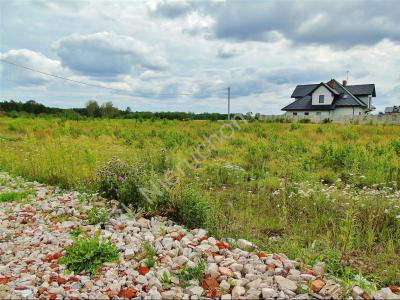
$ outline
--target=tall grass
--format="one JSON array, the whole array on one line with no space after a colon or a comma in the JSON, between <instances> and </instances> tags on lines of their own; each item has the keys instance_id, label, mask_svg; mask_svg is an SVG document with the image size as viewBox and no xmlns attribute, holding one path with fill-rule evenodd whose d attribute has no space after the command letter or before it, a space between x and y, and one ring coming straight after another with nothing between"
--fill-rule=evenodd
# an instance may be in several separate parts
<instances>
[{"instance_id":1,"label":"tall grass","mask_svg":"<svg viewBox=\"0 0 400 300\"><path fill-rule=\"evenodd\" d=\"M378 276L383 283L400 283L400 277L400 180L400 127L380 125L297 124L253 122L241 125L232 138L220 143L213 139L215 148L208 146L203 137L217 134L224 122L196 121L92 120L75 121L55 119L18 119L0 118L0 168L27 178L78 189L96 189L96 172L115 156L128 164L140 164L147 175L163 177L168 171L183 168L182 183L169 192L169 203L184 212L180 220L188 219L191 208L184 205L194 199L201 199L200 211L207 210L207 216L202 216L200 221L214 234L220 236L245 237L272 251L281 251L309 263L323 258L337 272L341 272L337 265L337 260L343 266L349 265L354 271ZM189 160L199 144L206 145L202 152L210 154L195 168L182 167L181 161ZM188 198L187 187L192 191ZM179 199L187 199L178 205Z\"/></svg>"}]
</instances>

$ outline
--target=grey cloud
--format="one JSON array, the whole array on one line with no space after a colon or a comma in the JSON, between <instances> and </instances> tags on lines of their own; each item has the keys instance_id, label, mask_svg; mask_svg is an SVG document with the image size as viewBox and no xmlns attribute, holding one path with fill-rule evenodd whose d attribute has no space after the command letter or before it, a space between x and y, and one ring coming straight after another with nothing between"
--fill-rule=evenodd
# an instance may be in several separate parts
<instances>
[{"instance_id":1,"label":"grey cloud","mask_svg":"<svg viewBox=\"0 0 400 300\"><path fill-rule=\"evenodd\" d=\"M217 57L224 59L228 59L236 56L240 54L240 50L237 48L230 46L224 45L220 47L219 46L217 53Z\"/></svg>"},{"instance_id":2,"label":"grey cloud","mask_svg":"<svg viewBox=\"0 0 400 300\"><path fill-rule=\"evenodd\" d=\"M400 41L400 27L398 23L400 16L400 4L397 0L377 1L359 1L333 2L319 1L231 1L222 2L212 2L208 6L196 4L198 1L185 1L185 10L180 10L180 14L164 14L165 17L175 18L187 14L191 11L201 11L213 17L215 21L213 29L214 37L220 39L229 39L241 41L249 40L271 42L282 36L299 44L306 43L324 44L347 48L360 44L370 45L378 42L386 38L396 41ZM176 2L163 2L156 11L161 12L178 9Z\"/></svg>"},{"instance_id":3,"label":"grey cloud","mask_svg":"<svg viewBox=\"0 0 400 300\"><path fill-rule=\"evenodd\" d=\"M146 44L131 37L118 35L106 32L99 32L99 33L84 35L75 34L62 39L55 45L55 49L63 64L69 68L82 74L97 77L111 77L130 73L133 67L147 69L158 70L162 70L168 67L166 59L156 53L156 51Z\"/></svg>"}]
</instances>

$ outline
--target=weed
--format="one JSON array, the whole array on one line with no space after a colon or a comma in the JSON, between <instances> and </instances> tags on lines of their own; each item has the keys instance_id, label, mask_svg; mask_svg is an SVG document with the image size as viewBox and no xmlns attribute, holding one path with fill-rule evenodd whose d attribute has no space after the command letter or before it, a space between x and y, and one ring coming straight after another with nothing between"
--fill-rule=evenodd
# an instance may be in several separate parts
<instances>
[{"instance_id":1,"label":"weed","mask_svg":"<svg viewBox=\"0 0 400 300\"><path fill-rule=\"evenodd\" d=\"M22 201L26 199L30 194L31 196L31 192L6 192L0 194L0 203L3 202Z\"/></svg>"},{"instance_id":2,"label":"weed","mask_svg":"<svg viewBox=\"0 0 400 300\"><path fill-rule=\"evenodd\" d=\"M83 232L81 227L77 227L79 228L69 230L69 235L70 233L71 237L76 238L83 233Z\"/></svg>"},{"instance_id":3,"label":"weed","mask_svg":"<svg viewBox=\"0 0 400 300\"><path fill-rule=\"evenodd\" d=\"M91 208L92 209L87 210L86 213L86 219L90 225L103 224L108 220L108 213L106 209L104 208L98 208L94 202Z\"/></svg>"},{"instance_id":4,"label":"weed","mask_svg":"<svg viewBox=\"0 0 400 300\"><path fill-rule=\"evenodd\" d=\"M171 287L171 281L169 273L164 271L160 279L160 281L162 285L163 289L170 289Z\"/></svg>"},{"instance_id":5,"label":"weed","mask_svg":"<svg viewBox=\"0 0 400 300\"><path fill-rule=\"evenodd\" d=\"M65 265L69 271L78 274L82 272L91 274L92 275L96 275L103 263L107 262L118 261L118 248L109 242L101 242L99 236L101 231L97 231L92 238L86 235L73 238L74 243L70 246L66 247L66 255L59 259L59 263Z\"/></svg>"},{"instance_id":6,"label":"weed","mask_svg":"<svg viewBox=\"0 0 400 300\"><path fill-rule=\"evenodd\" d=\"M190 228L195 228L207 225L206 224L207 218L207 211L208 203L206 199L193 189L188 188L183 191L181 198L177 203L177 216L178 220Z\"/></svg>"},{"instance_id":7,"label":"weed","mask_svg":"<svg viewBox=\"0 0 400 300\"><path fill-rule=\"evenodd\" d=\"M155 260L154 256L156 256L156 252L155 250L150 243L151 242L146 241L144 244L144 249L146 254L145 265L149 268L151 268L155 266Z\"/></svg>"},{"instance_id":8,"label":"weed","mask_svg":"<svg viewBox=\"0 0 400 300\"><path fill-rule=\"evenodd\" d=\"M197 280L200 283L202 280L204 275L205 269L205 262L203 259L199 259L196 264L196 265L192 267L188 267L186 266L179 272L178 276L185 287L189 286L189 281L193 280Z\"/></svg>"}]
</instances>

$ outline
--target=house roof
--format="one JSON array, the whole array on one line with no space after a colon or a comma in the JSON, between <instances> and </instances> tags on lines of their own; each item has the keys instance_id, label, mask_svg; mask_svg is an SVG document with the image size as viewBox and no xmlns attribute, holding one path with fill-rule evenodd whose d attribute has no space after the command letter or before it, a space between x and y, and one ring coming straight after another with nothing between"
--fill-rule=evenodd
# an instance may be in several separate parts
<instances>
[{"instance_id":1,"label":"house roof","mask_svg":"<svg viewBox=\"0 0 400 300\"><path fill-rule=\"evenodd\" d=\"M385 109L385 113L400 113L400 106L395 106L391 107L386 107Z\"/></svg>"},{"instance_id":2,"label":"house roof","mask_svg":"<svg viewBox=\"0 0 400 300\"><path fill-rule=\"evenodd\" d=\"M362 84L360 85L346 85L346 89L351 93L356 96L367 95L371 95L376 98L375 85L373 84ZM305 85L297 85L291 96L291 98L297 98L302 97L307 95L315 89L320 84L307 84ZM336 80L335 81L338 83ZM340 83L339 84L342 86Z\"/></svg>"},{"instance_id":3,"label":"house roof","mask_svg":"<svg viewBox=\"0 0 400 300\"><path fill-rule=\"evenodd\" d=\"M312 105L312 99L310 95L307 95L291 103L282 109L283 110L301 110L299 111L306 110L331 110L335 108L335 104L327 105Z\"/></svg>"},{"instance_id":4,"label":"house roof","mask_svg":"<svg viewBox=\"0 0 400 300\"><path fill-rule=\"evenodd\" d=\"M297 85L291 96L291 98L294 98L303 97L307 95L316 88L319 84L307 84L305 85Z\"/></svg>"},{"instance_id":5,"label":"house roof","mask_svg":"<svg viewBox=\"0 0 400 300\"><path fill-rule=\"evenodd\" d=\"M352 94L356 96L367 95L371 95L374 97L376 97L375 86L374 84L363 84L361 85L347 85L346 87Z\"/></svg>"}]
</instances>

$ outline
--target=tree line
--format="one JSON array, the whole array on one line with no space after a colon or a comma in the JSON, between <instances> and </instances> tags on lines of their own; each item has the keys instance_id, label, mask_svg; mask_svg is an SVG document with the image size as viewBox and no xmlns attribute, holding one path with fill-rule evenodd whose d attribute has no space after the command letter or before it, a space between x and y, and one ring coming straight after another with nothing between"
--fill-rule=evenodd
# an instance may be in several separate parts
<instances>
[{"instance_id":1,"label":"tree line","mask_svg":"<svg viewBox=\"0 0 400 300\"><path fill-rule=\"evenodd\" d=\"M73 108L65 109L46 106L33 100L23 102L11 100L9 101L0 101L0 112L10 117L33 116L48 116L61 117L69 119L96 118L115 118L138 119L158 119L181 120L227 120L227 114L213 113L200 113L198 114L190 112L166 112L132 111L129 106L124 110L117 109L111 101L100 104L96 100L91 100L87 102L84 108Z\"/></svg>"}]
</instances>

